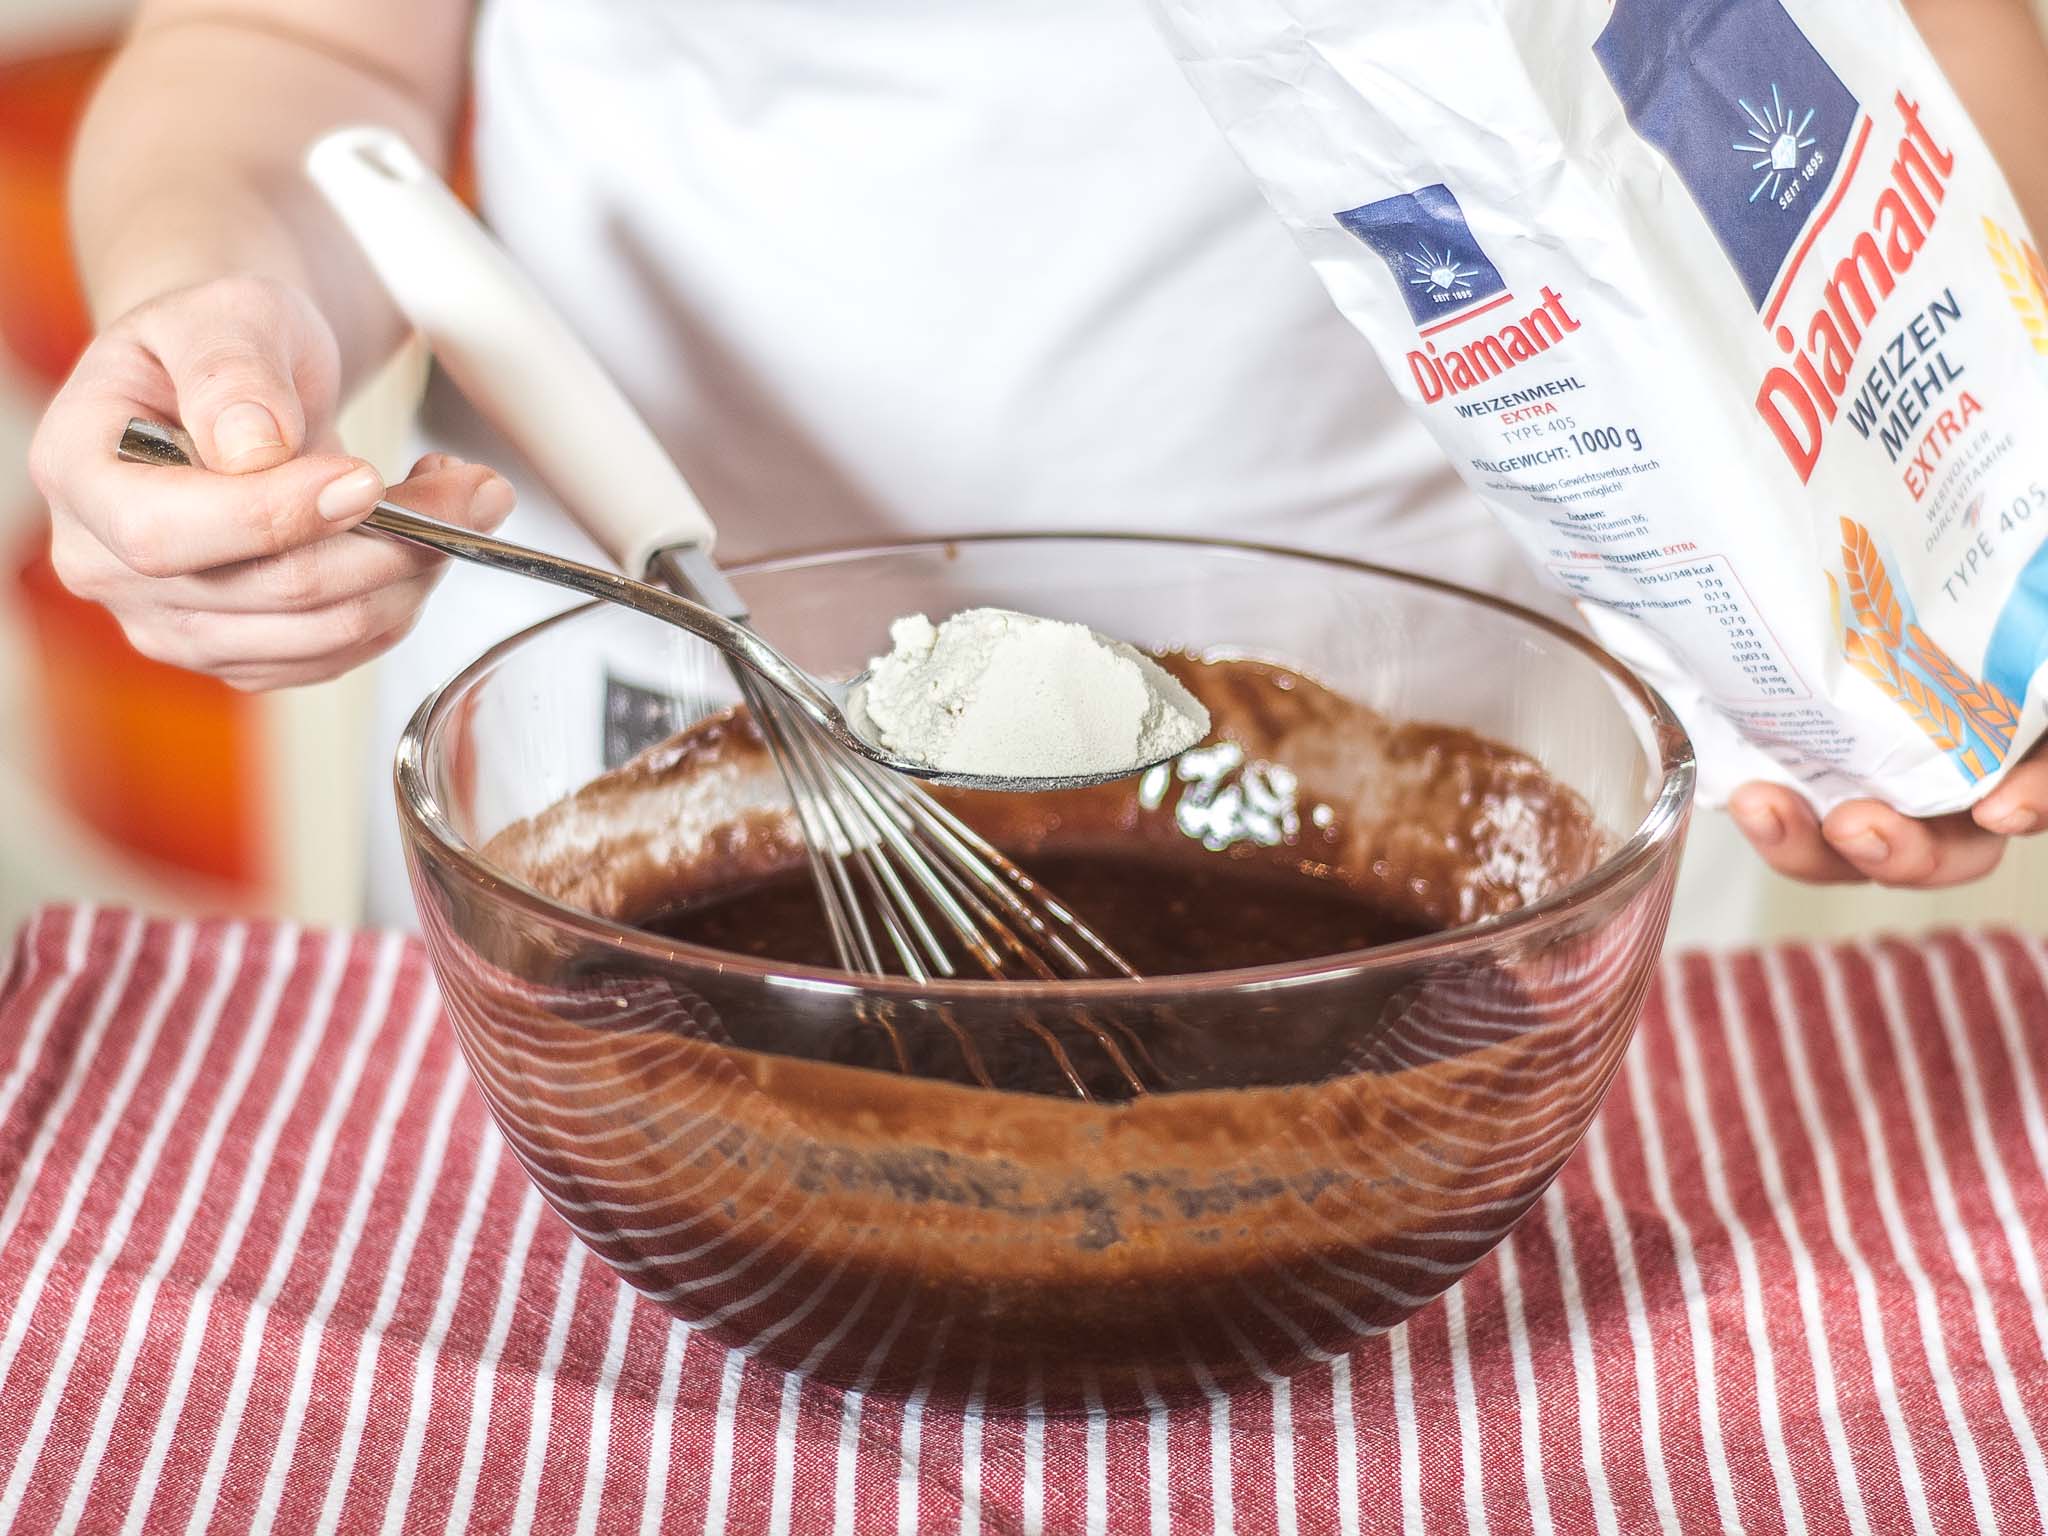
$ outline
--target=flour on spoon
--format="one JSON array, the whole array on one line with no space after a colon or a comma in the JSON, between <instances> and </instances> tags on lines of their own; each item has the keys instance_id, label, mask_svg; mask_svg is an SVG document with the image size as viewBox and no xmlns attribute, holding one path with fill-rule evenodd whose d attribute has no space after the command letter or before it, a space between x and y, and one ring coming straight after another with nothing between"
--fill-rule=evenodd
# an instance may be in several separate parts
<instances>
[{"instance_id":1,"label":"flour on spoon","mask_svg":"<svg viewBox=\"0 0 2048 1536\"><path fill-rule=\"evenodd\" d=\"M860 700L877 741L894 754L943 772L1010 777L1066 777L1136 770L1199 743L1211 727L1207 710L1149 656L1083 626L990 607L962 611L935 627L923 614L899 618L891 627L892 650L875 661Z\"/></svg>"}]
</instances>

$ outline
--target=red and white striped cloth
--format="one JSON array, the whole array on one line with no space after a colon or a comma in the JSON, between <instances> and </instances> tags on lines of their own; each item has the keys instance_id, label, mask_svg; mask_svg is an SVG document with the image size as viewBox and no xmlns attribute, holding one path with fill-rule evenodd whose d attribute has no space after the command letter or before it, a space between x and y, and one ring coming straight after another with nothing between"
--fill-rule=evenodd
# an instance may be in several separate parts
<instances>
[{"instance_id":1,"label":"red and white striped cloth","mask_svg":"<svg viewBox=\"0 0 2048 1536\"><path fill-rule=\"evenodd\" d=\"M672 1324L584 1254L504 1152L442 1024L421 952L395 937L53 908L23 930L0 982L0 1528L21 1531L1013 1532L1212 1532L2048 1531L2048 1313L2040 1258L2048 1232L2048 956L2041 941L1996 935L1671 962L1589 1142L1514 1237L1439 1304L1352 1358L1251 1395L1133 1419L940 1414L772 1373Z\"/></svg>"}]
</instances>

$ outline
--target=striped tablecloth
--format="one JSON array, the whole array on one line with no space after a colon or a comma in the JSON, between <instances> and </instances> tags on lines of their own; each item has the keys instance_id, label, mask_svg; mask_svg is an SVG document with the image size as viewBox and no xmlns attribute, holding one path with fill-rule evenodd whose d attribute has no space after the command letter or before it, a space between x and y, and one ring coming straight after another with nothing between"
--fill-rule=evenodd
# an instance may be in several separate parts
<instances>
[{"instance_id":1,"label":"striped tablecloth","mask_svg":"<svg viewBox=\"0 0 2048 1536\"><path fill-rule=\"evenodd\" d=\"M1355 1356L1250 1395L1134 1419L938 1414L769 1372L669 1323L574 1243L500 1146L443 1025L420 951L398 937L53 908L21 932L0 981L0 1528L23 1531L1011 1532L1193 1532L2048 1531L2048 1312L2040 1270L2048 1226L2048 1120L2042 1108L2048 973L2042 942L1998 934L1670 961L1624 1072L1585 1147L1513 1238L1438 1305Z\"/></svg>"}]
</instances>

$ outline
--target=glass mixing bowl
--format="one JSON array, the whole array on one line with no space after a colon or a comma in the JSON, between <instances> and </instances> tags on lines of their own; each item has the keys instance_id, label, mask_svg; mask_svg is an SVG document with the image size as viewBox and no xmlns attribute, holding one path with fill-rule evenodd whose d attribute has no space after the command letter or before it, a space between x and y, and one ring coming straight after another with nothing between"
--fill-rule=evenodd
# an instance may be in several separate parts
<instances>
[{"instance_id":1,"label":"glass mixing bowl","mask_svg":"<svg viewBox=\"0 0 2048 1536\"><path fill-rule=\"evenodd\" d=\"M620 609L589 607L538 625L489 652L420 707L399 750L397 790L422 926L462 1049L507 1141L554 1208L619 1275L688 1323L769 1363L871 1390L1112 1406L1166 1400L1287 1372L1397 1323L1450 1286L1524 1214L1581 1138L1631 1037L1664 932L1694 781L1688 740L1662 700L1584 638L1508 605L1382 569L1256 547L1129 537L1000 537L845 551L775 561L733 573L763 631L816 674L848 676L880 649L891 616L991 604L1079 620L1157 651L1223 651L1287 665L1393 718L1459 725L1528 755L1582 799L1602 838L1575 866L1546 871L1513 845L1515 808L1434 785L1426 797L1367 793L1346 815L1384 818L1387 832L1516 862L1517 893L1485 920L1405 942L1299 964L1137 981L916 986L702 950L555 899L484 852L511 832L599 871L715 833L660 797L594 807L571 835L538 815L622 761L736 698L719 660L695 640ZM1105 1024L1149 1040L1160 1076L1126 1102L979 1087L956 1070L963 1039L993 1060L1062 1028L1076 1052Z\"/></svg>"}]
</instances>

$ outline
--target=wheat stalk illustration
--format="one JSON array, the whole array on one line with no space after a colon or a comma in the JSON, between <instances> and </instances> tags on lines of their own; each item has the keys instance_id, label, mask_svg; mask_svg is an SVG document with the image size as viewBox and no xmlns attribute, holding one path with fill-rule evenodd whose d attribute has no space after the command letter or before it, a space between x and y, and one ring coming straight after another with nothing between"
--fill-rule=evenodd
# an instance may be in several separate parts
<instances>
[{"instance_id":1,"label":"wheat stalk illustration","mask_svg":"<svg viewBox=\"0 0 2048 1536\"><path fill-rule=\"evenodd\" d=\"M1850 631L1845 637L1845 652L1852 665L1901 706L1936 747L1944 751L1959 751L1967 737L1961 715L1928 686L1901 665L1896 653L1862 632Z\"/></svg>"},{"instance_id":2,"label":"wheat stalk illustration","mask_svg":"<svg viewBox=\"0 0 2048 1536\"><path fill-rule=\"evenodd\" d=\"M1889 653L1874 645L1861 631L1847 630L1843 638L1844 654L1856 670L1889 694L1894 691L1891 679L1894 671Z\"/></svg>"},{"instance_id":3,"label":"wheat stalk illustration","mask_svg":"<svg viewBox=\"0 0 2048 1536\"><path fill-rule=\"evenodd\" d=\"M2030 242L2023 245L1987 215L1983 220L1988 251L2008 294L2009 300L2038 353L2048 354L2048 271L2044 271L2040 255Z\"/></svg>"},{"instance_id":4,"label":"wheat stalk illustration","mask_svg":"<svg viewBox=\"0 0 2048 1536\"><path fill-rule=\"evenodd\" d=\"M1990 681L1974 679L1917 625L1908 626L1909 654L1952 694L1957 704L2002 759L2009 752L2019 721L2019 710L2012 698Z\"/></svg>"},{"instance_id":5,"label":"wheat stalk illustration","mask_svg":"<svg viewBox=\"0 0 2048 1536\"><path fill-rule=\"evenodd\" d=\"M1968 740L1963 718L1941 695L1913 674L1902 669L1900 677L1907 699L1923 730L1942 751L1956 751Z\"/></svg>"},{"instance_id":6,"label":"wheat stalk illustration","mask_svg":"<svg viewBox=\"0 0 2048 1536\"><path fill-rule=\"evenodd\" d=\"M1851 610L1863 628L1882 634L1894 647L1902 641L1903 614L1885 565L1867 529L1845 516L1841 521L1844 566L1848 579Z\"/></svg>"},{"instance_id":7,"label":"wheat stalk illustration","mask_svg":"<svg viewBox=\"0 0 2048 1536\"><path fill-rule=\"evenodd\" d=\"M1991 681L1975 679L1917 624L1908 625L1882 555L1866 527L1847 517L1841 518L1843 563L1855 627L1843 626L1843 650L1849 663L1897 704L1939 750L1958 753L1963 766L1974 777L1981 777L1991 769L1971 731L2002 760L2011 747L2020 714L2017 704ZM1905 666L1907 658L1933 678L1932 684ZM1830 574L1831 595L1838 591Z\"/></svg>"}]
</instances>

